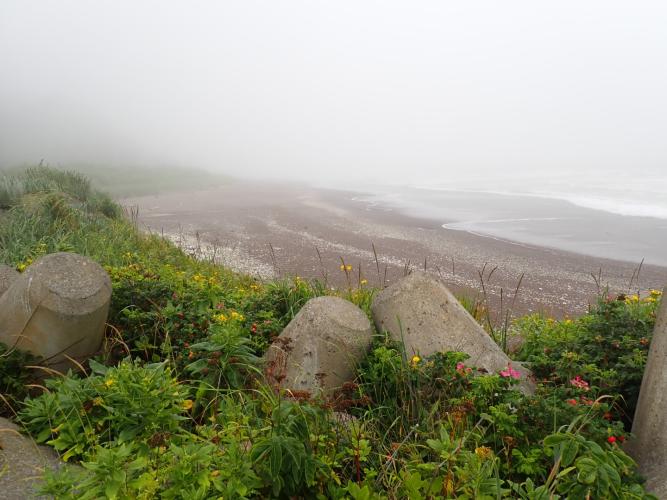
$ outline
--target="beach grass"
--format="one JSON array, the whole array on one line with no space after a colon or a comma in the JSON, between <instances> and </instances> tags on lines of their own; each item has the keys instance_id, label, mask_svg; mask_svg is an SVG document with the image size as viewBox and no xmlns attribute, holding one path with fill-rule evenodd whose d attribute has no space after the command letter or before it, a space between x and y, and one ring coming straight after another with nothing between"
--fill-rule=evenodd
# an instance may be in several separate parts
<instances>
[{"instance_id":1,"label":"beach grass","mask_svg":"<svg viewBox=\"0 0 667 500\"><path fill-rule=\"evenodd\" d=\"M66 168L56 168L39 165L17 167L0 170L0 206L7 203L7 197L16 197L20 192L21 188L31 177L38 182L49 182L58 187L57 182L72 182L82 188L99 190L116 199L179 191L184 191L211 188L232 182L231 177L201 169L169 166L159 167L133 166L79 165ZM46 168L41 173L35 174L41 167ZM62 186L68 192L67 186Z\"/></svg>"}]
</instances>

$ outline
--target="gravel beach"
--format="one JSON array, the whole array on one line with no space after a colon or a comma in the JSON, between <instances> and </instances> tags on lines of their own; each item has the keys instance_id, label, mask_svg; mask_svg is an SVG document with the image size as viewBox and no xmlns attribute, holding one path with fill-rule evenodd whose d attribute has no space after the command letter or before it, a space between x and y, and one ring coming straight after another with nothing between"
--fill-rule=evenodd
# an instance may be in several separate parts
<instances>
[{"instance_id":1,"label":"gravel beach","mask_svg":"<svg viewBox=\"0 0 667 500\"><path fill-rule=\"evenodd\" d=\"M516 314L538 311L556 317L583 314L598 292L597 279L613 293L636 293L638 289L662 288L667 282L667 267L642 266L637 285L636 272L639 264L594 257L443 228L442 221L404 215L388 205L365 203L363 194L350 191L315 189L308 186L250 182L237 182L206 190L155 195L120 200L125 206L139 206L139 224L148 231L164 235L190 252L211 258L230 268L265 279L282 276L326 279L331 286L347 286L349 280L355 286L361 278L368 281L368 286L390 285L410 268L424 268L441 277L456 293L482 294L480 273L484 270L484 287L496 314L500 311L501 289L504 309L512 302L519 279L521 285L513 307ZM339 269L342 261L354 267L348 275Z\"/></svg>"}]
</instances>

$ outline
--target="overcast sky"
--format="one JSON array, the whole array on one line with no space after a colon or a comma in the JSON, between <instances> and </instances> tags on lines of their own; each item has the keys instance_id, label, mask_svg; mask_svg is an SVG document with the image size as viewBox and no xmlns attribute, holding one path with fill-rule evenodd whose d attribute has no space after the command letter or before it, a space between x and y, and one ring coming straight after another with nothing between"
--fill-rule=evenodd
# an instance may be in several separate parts
<instances>
[{"instance_id":1,"label":"overcast sky","mask_svg":"<svg viewBox=\"0 0 667 500\"><path fill-rule=\"evenodd\" d=\"M661 1L400 1L201 1L1 0L0 11L0 166L44 159L52 164L78 162L197 166L243 175L354 181L363 177L406 182L474 173L517 176L562 172L667 171L667 2Z\"/></svg>"}]
</instances>

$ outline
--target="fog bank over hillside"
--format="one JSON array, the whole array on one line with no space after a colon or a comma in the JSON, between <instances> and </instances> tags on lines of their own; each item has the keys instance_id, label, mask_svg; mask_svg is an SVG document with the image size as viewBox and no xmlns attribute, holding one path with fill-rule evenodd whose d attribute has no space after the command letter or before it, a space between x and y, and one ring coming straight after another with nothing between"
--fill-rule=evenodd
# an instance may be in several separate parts
<instances>
[{"instance_id":1,"label":"fog bank over hillside","mask_svg":"<svg viewBox=\"0 0 667 500\"><path fill-rule=\"evenodd\" d=\"M663 136L667 126L667 67L662 62L667 51L667 6L664 2L568 1L554 3L477 1L473 2L387 2L252 1L183 3L139 1L89 2L79 0L32 2L5 0L0 10L0 167L44 159L51 164L83 163L194 166L252 178L296 179L349 187L357 183L441 184L451 179L510 184L519 179L584 179L594 189L596 178L663 177L667 158Z\"/></svg>"}]
</instances>

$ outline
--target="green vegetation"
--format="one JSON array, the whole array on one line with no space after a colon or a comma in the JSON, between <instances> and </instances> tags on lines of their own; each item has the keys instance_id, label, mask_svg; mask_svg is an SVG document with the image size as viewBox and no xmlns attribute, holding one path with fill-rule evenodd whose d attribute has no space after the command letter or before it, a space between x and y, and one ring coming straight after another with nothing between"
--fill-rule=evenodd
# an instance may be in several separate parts
<instances>
[{"instance_id":1,"label":"green vegetation","mask_svg":"<svg viewBox=\"0 0 667 500\"><path fill-rule=\"evenodd\" d=\"M379 333L355 380L329 400L278 390L263 378L259 359L269 344L310 297L337 293L367 310L375 292L362 278L339 291L295 278L264 284L208 263L194 261L160 238L140 234L115 205L93 190L81 176L42 169L25 174L30 180L5 202L8 210L0 219L0 260L22 269L44 253L65 250L86 254L106 267L114 283L106 355L88 363L85 373L72 373L46 381L47 391L36 389L24 400L29 371L16 369L25 359L1 355L0 370L5 396L34 440L57 448L66 460L80 462L84 468L48 474L45 492L60 498L341 498L364 499L389 498L431 499L452 498L647 498L632 461L619 447L628 434L660 295L604 298L581 319L557 321L538 316L520 318L509 331L526 337L519 358L530 363L540 383L534 397L516 391L516 373L511 366L497 374L480 373L459 353L441 353L426 359L406 356L401 346Z\"/></svg>"},{"instance_id":2,"label":"green vegetation","mask_svg":"<svg viewBox=\"0 0 667 500\"><path fill-rule=\"evenodd\" d=\"M74 171L40 167L8 169L4 172L5 183L8 177L20 178L17 182L21 183L26 171L41 172L38 176L45 180L57 176L68 177L78 183L84 176L94 188L103 190L107 194L116 198L148 195L176 191L204 189L217 186L231 182L229 177L203 170L190 168L168 167L153 168L147 167L113 167L82 165L77 165ZM2 195L3 187L0 183L0 206L2 206ZM4 173L0 171L0 177Z\"/></svg>"}]
</instances>

